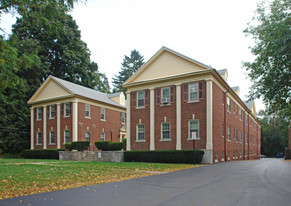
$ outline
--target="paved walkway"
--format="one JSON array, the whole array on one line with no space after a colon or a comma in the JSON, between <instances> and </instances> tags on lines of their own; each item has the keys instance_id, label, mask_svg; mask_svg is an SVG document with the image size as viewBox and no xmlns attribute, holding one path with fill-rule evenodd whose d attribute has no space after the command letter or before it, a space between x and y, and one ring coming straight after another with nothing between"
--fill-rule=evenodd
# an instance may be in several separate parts
<instances>
[{"instance_id":1,"label":"paved walkway","mask_svg":"<svg viewBox=\"0 0 291 206\"><path fill-rule=\"evenodd\" d=\"M140 206L163 205L168 206L172 205L185 206L191 205L192 206L252 206L261 205L266 206L287 205L291 205L291 162L287 162L281 159L268 159L222 163L195 168L188 169L176 172L112 183L52 192L0 200L0 206L7 206L28 205L35 206L60 206L67 205L80 206L103 205L116 206L127 205Z\"/></svg>"}]
</instances>

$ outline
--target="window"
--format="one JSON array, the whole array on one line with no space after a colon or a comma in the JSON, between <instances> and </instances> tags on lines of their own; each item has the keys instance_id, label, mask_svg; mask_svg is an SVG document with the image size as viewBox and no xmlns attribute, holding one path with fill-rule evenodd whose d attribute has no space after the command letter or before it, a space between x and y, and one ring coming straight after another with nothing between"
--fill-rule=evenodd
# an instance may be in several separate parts
<instances>
[{"instance_id":1,"label":"window","mask_svg":"<svg viewBox=\"0 0 291 206\"><path fill-rule=\"evenodd\" d=\"M236 144L238 141L238 130L236 130Z\"/></svg>"},{"instance_id":2,"label":"window","mask_svg":"<svg viewBox=\"0 0 291 206\"><path fill-rule=\"evenodd\" d=\"M224 134L225 128L224 124L222 124L222 138L224 138Z\"/></svg>"},{"instance_id":3,"label":"window","mask_svg":"<svg viewBox=\"0 0 291 206\"><path fill-rule=\"evenodd\" d=\"M246 125L248 125L248 117L246 112L245 117Z\"/></svg>"},{"instance_id":4,"label":"window","mask_svg":"<svg viewBox=\"0 0 291 206\"><path fill-rule=\"evenodd\" d=\"M69 143L70 141L70 134L69 130L65 130L64 133L64 143Z\"/></svg>"},{"instance_id":5,"label":"window","mask_svg":"<svg viewBox=\"0 0 291 206\"><path fill-rule=\"evenodd\" d=\"M193 137L195 138L199 138L199 120L189 120L188 131L188 135L189 139L192 139Z\"/></svg>"},{"instance_id":6,"label":"window","mask_svg":"<svg viewBox=\"0 0 291 206\"><path fill-rule=\"evenodd\" d=\"M55 132L54 131L50 131L50 144L55 144Z\"/></svg>"},{"instance_id":7,"label":"window","mask_svg":"<svg viewBox=\"0 0 291 206\"><path fill-rule=\"evenodd\" d=\"M37 145L41 145L42 143L42 137L41 132L37 132Z\"/></svg>"},{"instance_id":8,"label":"window","mask_svg":"<svg viewBox=\"0 0 291 206\"><path fill-rule=\"evenodd\" d=\"M228 160L230 160L230 151L228 151Z\"/></svg>"},{"instance_id":9,"label":"window","mask_svg":"<svg viewBox=\"0 0 291 206\"><path fill-rule=\"evenodd\" d=\"M218 162L218 154L219 153L215 152L215 162Z\"/></svg>"},{"instance_id":10,"label":"window","mask_svg":"<svg viewBox=\"0 0 291 206\"><path fill-rule=\"evenodd\" d=\"M231 129L228 125L227 128L227 141L231 141L231 137L230 130Z\"/></svg>"},{"instance_id":11,"label":"window","mask_svg":"<svg viewBox=\"0 0 291 206\"><path fill-rule=\"evenodd\" d=\"M85 106L85 117L91 118L90 117L90 106L91 105L87 104Z\"/></svg>"},{"instance_id":12,"label":"window","mask_svg":"<svg viewBox=\"0 0 291 206\"><path fill-rule=\"evenodd\" d=\"M240 130L240 143L242 143L242 132Z\"/></svg>"},{"instance_id":13,"label":"window","mask_svg":"<svg viewBox=\"0 0 291 206\"><path fill-rule=\"evenodd\" d=\"M90 143L90 133L91 132L87 131L85 133L85 141L89 141Z\"/></svg>"},{"instance_id":14,"label":"window","mask_svg":"<svg viewBox=\"0 0 291 206\"><path fill-rule=\"evenodd\" d=\"M55 117L55 105L51 105L50 108L50 119L56 118Z\"/></svg>"},{"instance_id":15,"label":"window","mask_svg":"<svg viewBox=\"0 0 291 206\"><path fill-rule=\"evenodd\" d=\"M144 124L138 124L137 127L137 140L145 140L145 131Z\"/></svg>"},{"instance_id":16,"label":"window","mask_svg":"<svg viewBox=\"0 0 291 206\"><path fill-rule=\"evenodd\" d=\"M137 94L137 107L139 108L143 108L145 105L145 92L143 91L139 91Z\"/></svg>"},{"instance_id":17,"label":"window","mask_svg":"<svg viewBox=\"0 0 291 206\"><path fill-rule=\"evenodd\" d=\"M198 101L198 83L190 83L189 86L189 100L190 102L197 101Z\"/></svg>"},{"instance_id":18,"label":"window","mask_svg":"<svg viewBox=\"0 0 291 206\"><path fill-rule=\"evenodd\" d=\"M247 142L248 137L247 139L247 134L245 134L245 144L249 144Z\"/></svg>"},{"instance_id":19,"label":"window","mask_svg":"<svg viewBox=\"0 0 291 206\"><path fill-rule=\"evenodd\" d=\"M101 141L105 141L105 132L101 132Z\"/></svg>"},{"instance_id":20,"label":"window","mask_svg":"<svg viewBox=\"0 0 291 206\"><path fill-rule=\"evenodd\" d=\"M105 120L105 108L101 108L101 120Z\"/></svg>"},{"instance_id":21,"label":"window","mask_svg":"<svg viewBox=\"0 0 291 206\"><path fill-rule=\"evenodd\" d=\"M163 122L161 126L162 130L161 132L162 134L162 139L167 139L165 140L170 139L170 123L164 122Z\"/></svg>"},{"instance_id":22,"label":"window","mask_svg":"<svg viewBox=\"0 0 291 206\"><path fill-rule=\"evenodd\" d=\"M164 88L162 88L162 92L161 101L162 104L169 104L170 100L170 88L168 87Z\"/></svg>"},{"instance_id":23,"label":"window","mask_svg":"<svg viewBox=\"0 0 291 206\"><path fill-rule=\"evenodd\" d=\"M221 160L224 161L224 151L222 151L221 156Z\"/></svg>"},{"instance_id":24,"label":"window","mask_svg":"<svg viewBox=\"0 0 291 206\"><path fill-rule=\"evenodd\" d=\"M125 113L122 112L121 115L121 123L124 124L125 124Z\"/></svg>"},{"instance_id":25,"label":"window","mask_svg":"<svg viewBox=\"0 0 291 206\"><path fill-rule=\"evenodd\" d=\"M68 103L63 104L65 105L65 112L64 116L67 117L70 115L70 104Z\"/></svg>"},{"instance_id":26,"label":"window","mask_svg":"<svg viewBox=\"0 0 291 206\"><path fill-rule=\"evenodd\" d=\"M242 111L240 107L239 112L239 119L242 120Z\"/></svg>"},{"instance_id":27,"label":"window","mask_svg":"<svg viewBox=\"0 0 291 206\"><path fill-rule=\"evenodd\" d=\"M38 107L40 108L37 108L37 120L41 120L42 118L42 107Z\"/></svg>"},{"instance_id":28,"label":"window","mask_svg":"<svg viewBox=\"0 0 291 206\"><path fill-rule=\"evenodd\" d=\"M227 111L230 112L230 99L231 98L227 97Z\"/></svg>"}]
</instances>

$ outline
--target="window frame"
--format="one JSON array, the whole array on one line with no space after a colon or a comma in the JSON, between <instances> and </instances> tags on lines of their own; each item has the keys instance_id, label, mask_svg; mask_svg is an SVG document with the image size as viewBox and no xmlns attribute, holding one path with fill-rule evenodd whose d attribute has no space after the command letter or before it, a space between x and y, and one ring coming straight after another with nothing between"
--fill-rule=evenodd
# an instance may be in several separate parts
<instances>
[{"instance_id":1,"label":"window frame","mask_svg":"<svg viewBox=\"0 0 291 206\"><path fill-rule=\"evenodd\" d=\"M101 132L101 133L100 137L101 141L105 141L105 132ZM102 133L104 137L102 139Z\"/></svg>"},{"instance_id":2,"label":"window frame","mask_svg":"<svg viewBox=\"0 0 291 206\"><path fill-rule=\"evenodd\" d=\"M37 139L36 144L37 145L42 145L42 132L38 131L36 134L36 141ZM39 137L39 135L40 135L40 136Z\"/></svg>"},{"instance_id":3,"label":"window frame","mask_svg":"<svg viewBox=\"0 0 291 206\"><path fill-rule=\"evenodd\" d=\"M145 108L145 91L138 91L137 94L137 101L136 99L137 103L137 108ZM138 104L141 102L138 100L143 100L142 103L143 101L143 105ZM143 94L143 99L140 99L140 94Z\"/></svg>"},{"instance_id":4,"label":"window frame","mask_svg":"<svg viewBox=\"0 0 291 206\"><path fill-rule=\"evenodd\" d=\"M90 142L90 131L85 131L85 141L88 141ZM86 137L87 133L89 135L88 138L88 140L87 139L87 135Z\"/></svg>"},{"instance_id":5,"label":"window frame","mask_svg":"<svg viewBox=\"0 0 291 206\"><path fill-rule=\"evenodd\" d=\"M161 140L164 141L171 140L171 127L170 122L162 122L161 125ZM163 132L168 132L169 137L167 138L166 139L164 135L165 133ZM168 125L168 130L164 130L164 125Z\"/></svg>"},{"instance_id":6,"label":"window frame","mask_svg":"<svg viewBox=\"0 0 291 206\"><path fill-rule=\"evenodd\" d=\"M50 143L48 144L52 145L55 145L56 142L55 141L55 132L56 131L52 130L50 132ZM53 140L54 138L54 140L52 143L52 132L54 135L53 136L54 136Z\"/></svg>"},{"instance_id":7,"label":"window frame","mask_svg":"<svg viewBox=\"0 0 291 206\"><path fill-rule=\"evenodd\" d=\"M227 126L227 141L230 142L231 142L231 127L229 126Z\"/></svg>"},{"instance_id":8,"label":"window frame","mask_svg":"<svg viewBox=\"0 0 291 206\"><path fill-rule=\"evenodd\" d=\"M199 91L198 82L191 82L193 83L189 83L188 86L188 102L198 102L199 100ZM197 99L193 98L195 99L191 100L191 93L194 93L194 98L195 96L195 92L197 96L196 95ZM196 89L195 91L191 91L191 88L193 85L194 89Z\"/></svg>"},{"instance_id":9,"label":"window frame","mask_svg":"<svg viewBox=\"0 0 291 206\"><path fill-rule=\"evenodd\" d=\"M42 118L43 114L41 113L43 113L42 108L43 107L38 107L37 110L37 120L42 120Z\"/></svg>"},{"instance_id":10,"label":"window frame","mask_svg":"<svg viewBox=\"0 0 291 206\"><path fill-rule=\"evenodd\" d=\"M50 109L49 107L50 111L50 115L49 118L52 119L54 119L56 115L55 106L56 105L50 105ZM52 111L53 109L53 112ZM52 115L53 114L53 117Z\"/></svg>"},{"instance_id":11,"label":"window frame","mask_svg":"<svg viewBox=\"0 0 291 206\"><path fill-rule=\"evenodd\" d=\"M137 124L136 127L136 141L145 142L145 125L143 124ZM139 130L141 126L143 127L143 131L141 131ZM143 139L140 138L140 134L143 134Z\"/></svg>"},{"instance_id":12,"label":"window frame","mask_svg":"<svg viewBox=\"0 0 291 206\"><path fill-rule=\"evenodd\" d=\"M64 130L64 144L71 142L69 141L70 139L70 130ZM66 135L67 131L68 133L68 137ZM67 137L68 139L68 141L66 141L66 139Z\"/></svg>"},{"instance_id":13,"label":"window frame","mask_svg":"<svg viewBox=\"0 0 291 206\"><path fill-rule=\"evenodd\" d=\"M91 110L90 104L85 104L85 118L90 118L90 112L91 114L90 110Z\"/></svg>"},{"instance_id":14,"label":"window frame","mask_svg":"<svg viewBox=\"0 0 291 206\"><path fill-rule=\"evenodd\" d=\"M70 103L64 103L64 117L69 117L70 115Z\"/></svg>"},{"instance_id":15,"label":"window frame","mask_svg":"<svg viewBox=\"0 0 291 206\"><path fill-rule=\"evenodd\" d=\"M166 105L170 104L170 94L171 96L170 91L170 87L164 87L162 88L161 89L161 105ZM165 98L163 97L168 98L168 103L162 103L162 99ZM164 96L164 90L168 90L168 96Z\"/></svg>"},{"instance_id":16,"label":"window frame","mask_svg":"<svg viewBox=\"0 0 291 206\"><path fill-rule=\"evenodd\" d=\"M188 120L188 140L193 140L192 137L191 132L192 134L191 130L192 132L191 127L191 123L193 123L197 122L197 128L195 129L193 129L193 133L196 129L197 130L196 135L196 139L200 139L199 137L200 133L199 128L200 128L200 124L198 119L190 119L192 120Z\"/></svg>"},{"instance_id":17,"label":"window frame","mask_svg":"<svg viewBox=\"0 0 291 206\"><path fill-rule=\"evenodd\" d=\"M125 124L125 120L126 116L125 118L125 113L123 112L121 112L121 123L124 124Z\"/></svg>"},{"instance_id":18,"label":"window frame","mask_svg":"<svg viewBox=\"0 0 291 206\"><path fill-rule=\"evenodd\" d=\"M231 110L231 102L229 97L227 95L227 110L230 114Z\"/></svg>"},{"instance_id":19,"label":"window frame","mask_svg":"<svg viewBox=\"0 0 291 206\"><path fill-rule=\"evenodd\" d=\"M105 114L106 116L105 108L101 108L101 120L103 121L107 120L104 118L106 118Z\"/></svg>"}]
</instances>

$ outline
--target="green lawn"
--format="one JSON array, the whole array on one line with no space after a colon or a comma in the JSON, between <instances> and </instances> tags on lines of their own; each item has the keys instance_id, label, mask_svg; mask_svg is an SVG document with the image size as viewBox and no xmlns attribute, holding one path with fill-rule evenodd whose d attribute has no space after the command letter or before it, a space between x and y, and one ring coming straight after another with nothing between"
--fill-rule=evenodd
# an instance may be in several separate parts
<instances>
[{"instance_id":1,"label":"green lawn","mask_svg":"<svg viewBox=\"0 0 291 206\"><path fill-rule=\"evenodd\" d=\"M108 162L80 162L70 161L48 160L24 159L4 159L0 158L0 199L37 193L59 190L78 187L112 182L157 174L165 172L169 172L193 167L193 165L187 164L170 164L148 163L134 163L124 162L120 163Z\"/></svg>"}]
</instances>

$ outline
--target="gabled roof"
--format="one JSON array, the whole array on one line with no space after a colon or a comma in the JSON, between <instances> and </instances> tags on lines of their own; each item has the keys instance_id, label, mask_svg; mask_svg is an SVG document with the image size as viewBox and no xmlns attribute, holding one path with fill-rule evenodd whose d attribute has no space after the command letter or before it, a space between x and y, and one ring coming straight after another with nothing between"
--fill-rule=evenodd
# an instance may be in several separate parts
<instances>
[{"instance_id":1,"label":"gabled roof","mask_svg":"<svg viewBox=\"0 0 291 206\"><path fill-rule=\"evenodd\" d=\"M110 98L118 96L120 96L122 92L118 92L116 93L108 94L106 95Z\"/></svg>"},{"instance_id":2,"label":"gabled roof","mask_svg":"<svg viewBox=\"0 0 291 206\"><path fill-rule=\"evenodd\" d=\"M202 70L213 70L215 69L202 63L177 52L166 47L163 47L155 54L134 74L129 78L128 79L123 85L125 87L133 82L141 76L145 71L163 55L166 53L170 54L174 57L177 57L184 60L187 60L183 62L188 62L191 68L189 70L189 67L185 69L182 73L185 72L193 72L197 71L197 67L199 67L201 71ZM180 72L181 68L177 69L177 66L176 68L176 72ZM170 76L173 75L178 75L176 74L170 74ZM157 73L155 69L155 74L159 73L158 72ZM169 64L168 66L173 66ZM196 68L193 66L196 65Z\"/></svg>"},{"instance_id":3,"label":"gabled roof","mask_svg":"<svg viewBox=\"0 0 291 206\"><path fill-rule=\"evenodd\" d=\"M110 99L108 95L105 93L100 92L93 89L92 89L76 84L70 82L53 76L49 76L46 80L41 86L30 99L28 102L28 104L32 104L34 99L40 94L44 87L49 84L50 81L54 81L55 82L60 86L71 94L87 98L101 102L124 108L125 107L121 105Z\"/></svg>"},{"instance_id":4,"label":"gabled roof","mask_svg":"<svg viewBox=\"0 0 291 206\"><path fill-rule=\"evenodd\" d=\"M236 87L231 87L232 90L236 92L237 91L240 89L239 86L234 86Z\"/></svg>"}]
</instances>

